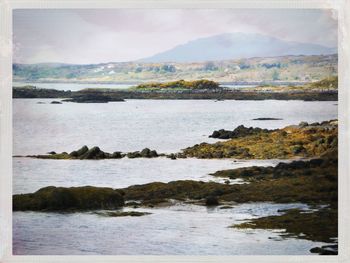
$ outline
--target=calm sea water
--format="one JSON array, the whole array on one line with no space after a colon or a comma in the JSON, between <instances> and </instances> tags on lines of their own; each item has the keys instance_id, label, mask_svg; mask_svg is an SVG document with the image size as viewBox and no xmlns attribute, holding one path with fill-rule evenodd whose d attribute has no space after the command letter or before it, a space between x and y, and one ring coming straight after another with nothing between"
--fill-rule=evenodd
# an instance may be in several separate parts
<instances>
[{"instance_id":1,"label":"calm sea water","mask_svg":"<svg viewBox=\"0 0 350 263\"><path fill-rule=\"evenodd\" d=\"M303 121L312 122L337 118L337 107L334 102L272 101L225 101L215 102L211 100L132 100L102 104L78 104L74 103L52 104L50 99L13 99L13 149L15 155L40 154L50 151L72 151L84 145L92 146L97 145L106 151L133 151L148 147L161 152L176 152L184 148L204 141L213 142L218 140L208 138L212 131L220 128L231 129L241 125L269 128L277 128ZM310 248L320 244L311 241L292 239L280 240L275 232L258 230L250 231L227 228L238 220L278 213L278 209L293 207L307 208L302 204L280 204L259 203L238 205L229 210L213 209L190 205L177 205L172 207L136 210L152 212L151 215L140 217L110 218L102 217L92 213L52 213L18 212L13 213L13 246L15 254L126 254L222 255L255 254L307 254ZM164 158L148 159L131 159L91 161L87 160L44 160L25 158L13 158L13 193L23 193L32 192L49 185L62 186L79 186L83 185L108 186L117 188L157 181L166 182L185 179L208 181L223 181L208 175L218 170L255 165L275 165L279 160L260 161L206 160L189 159L181 160L172 160ZM260 117L283 118L277 121L252 121Z\"/></svg>"},{"instance_id":2,"label":"calm sea water","mask_svg":"<svg viewBox=\"0 0 350 263\"><path fill-rule=\"evenodd\" d=\"M276 101L278 100L255 101L235 101L231 100L214 102L214 100L128 100L124 102L114 102L98 104L92 104L64 102L60 104L50 104L51 99L13 99L14 155L43 154L50 151L60 152L65 151L69 152L86 145L90 147L97 145L103 150L111 152L116 151L126 152L140 150L146 147L162 152L176 152L182 149L204 141L209 142L217 141L208 137L214 130L223 129L233 129L240 125L268 128L278 128L304 121L311 122L327 120L337 118L337 106L332 102ZM255 121L251 119L265 117L281 118L283 120L265 121ZM37 104L42 101L46 104Z\"/></svg>"},{"instance_id":3,"label":"calm sea water","mask_svg":"<svg viewBox=\"0 0 350 263\"><path fill-rule=\"evenodd\" d=\"M168 182L176 180L184 180L213 181L223 183L228 179L210 176L210 174L220 170L252 166L252 165L263 166L275 165L280 161L276 160L259 160L247 161L217 160L185 159L171 160L167 158L145 159L146 158L132 159L125 158L117 160L45 160L26 158L14 158L13 162L13 166L15 177L13 184L13 191L15 194L24 193L30 193L50 185L67 187L74 186L81 186L90 185L104 187L122 188L137 184L144 184L152 182ZM233 183L240 183L242 180L229 180Z\"/></svg>"},{"instance_id":4,"label":"calm sea water","mask_svg":"<svg viewBox=\"0 0 350 263\"><path fill-rule=\"evenodd\" d=\"M282 204L256 203L238 205L230 209L208 208L200 206L179 204L172 207L148 209L133 209L137 211L145 211L153 214L139 217L104 217L91 213L54 213L14 212L13 250L15 255L62 255L66 254L101 255L293 255L308 254L311 247L323 245L321 243L295 239L281 239L276 232L261 230L239 230L228 227L234 224L251 218L278 214L277 209L299 208L306 209L304 204Z\"/></svg>"}]
</instances>

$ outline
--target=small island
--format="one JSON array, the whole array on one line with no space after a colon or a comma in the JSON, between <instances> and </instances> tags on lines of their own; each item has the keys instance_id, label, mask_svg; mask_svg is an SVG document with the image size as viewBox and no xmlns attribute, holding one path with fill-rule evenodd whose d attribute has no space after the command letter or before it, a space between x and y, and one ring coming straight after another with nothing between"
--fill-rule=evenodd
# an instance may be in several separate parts
<instances>
[{"instance_id":1,"label":"small island","mask_svg":"<svg viewBox=\"0 0 350 263\"><path fill-rule=\"evenodd\" d=\"M13 87L13 98L61 98L68 102L87 103L95 103L118 102L131 99L212 99L217 101L226 100L266 100L270 99L281 100L329 101L336 101L338 97L337 87L338 83L338 77L319 81L307 84L303 86L260 86L253 88L230 89L220 85L216 82L204 79L200 80L190 81L181 80L169 82L153 82L140 84L134 87L125 90L111 89L85 89L77 91L62 91L50 89L39 89L33 86L17 87Z\"/></svg>"}]
</instances>

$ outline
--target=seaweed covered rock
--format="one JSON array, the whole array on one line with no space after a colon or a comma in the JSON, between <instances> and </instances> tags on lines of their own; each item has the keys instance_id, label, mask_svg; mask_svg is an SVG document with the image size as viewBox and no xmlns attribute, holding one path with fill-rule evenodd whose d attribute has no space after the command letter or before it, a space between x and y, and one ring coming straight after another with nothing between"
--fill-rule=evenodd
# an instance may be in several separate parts
<instances>
[{"instance_id":1,"label":"seaweed covered rock","mask_svg":"<svg viewBox=\"0 0 350 263\"><path fill-rule=\"evenodd\" d=\"M154 158L159 156L157 152L155 150L151 150L148 148L144 148L140 153L140 151L130 152L125 155L129 158Z\"/></svg>"},{"instance_id":2,"label":"seaweed covered rock","mask_svg":"<svg viewBox=\"0 0 350 263\"><path fill-rule=\"evenodd\" d=\"M40 211L45 210L49 211L60 210L78 210L101 209L115 209L124 206L124 199L121 193L111 188L91 187L93 186L75 187L68 188L49 186L48 187L42 188L36 192L31 194L21 194L13 196L13 211L26 210Z\"/></svg>"},{"instance_id":3,"label":"seaweed covered rock","mask_svg":"<svg viewBox=\"0 0 350 263\"><path fill-rule=\"evenodd\" d=\"M78 157L81 159L102 159L106 158L106 153L102 151L101 150L99 147L96 146L90 149L86 152L80 156Z\"/></svg>"},{"instance_id":4,"label":"seaweed covered rock","mask_svg":"<svg viewBox=\"0 0 350 263\"><path fill-rule=\"evenodd\" d=\"M149 158L158 157L158 155L156 151L155 150L151 150L148 148L144 148L140 153L142 157Z\"/></svg>"},{"instance_id":5,"label":"seaweed covered rock","mask_svg":"<svg viewBox=\"0 0 350 263\"><path fill-rule=\"evenodd\" d=\"M218 200L215 196L208 196L205 201L206 206L215 206L219 205L219 201Z\"/></svg>"},{"instance_id":6,"label":"seaweed covered rock","mask_svg":"<svg viewBox=\"0 0 350 263\"><path fill-rule=\"evenodd\" d=\"M243 137L254 134L256 134L264 132L269 132L269 130L267 129L256 128L250 127L248 128L243 125L240 125L232 131L222 129L217 131L214 131L209 137L213 138L224 139L230 139L234 138Z\"/></svg>"},{"instance_id":7,"label":"seaweed covered rock","mask_svg":"<svg viewBox=\"0 0 350 263\"><path fill-rule=\"evenodd\" d=\"M332 151L337 148L338 140L338 124L336 120L332 120L319 123L308 124L304 123L300 125L291 125L281 129L271 130L256 128L247 128L243 126L239 126L233 132L223 130L214 132L212 137L225 139L229 140L208 144L210 143L205 143L197 144L191 147L184 149L182 153L188 157L205 158L226 158L249 159L288 159L298 157L304 157L308 158L319 157L329 151Z\"/></svg>"}]
</instances>

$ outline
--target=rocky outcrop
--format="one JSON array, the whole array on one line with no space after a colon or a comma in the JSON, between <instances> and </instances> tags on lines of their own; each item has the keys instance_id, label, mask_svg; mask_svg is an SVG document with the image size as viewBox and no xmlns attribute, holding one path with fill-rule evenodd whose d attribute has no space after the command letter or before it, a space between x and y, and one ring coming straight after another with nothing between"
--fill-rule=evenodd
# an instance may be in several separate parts
<instances>
[{"instance_id":1,"label":"rocky outcrop","mask_svg":"<svg viewBox=\"0 0 350 263\"><path fill-rule=\"evenodd\" d=\"M49 152L48 155L30 155L25 157L44 159L78 159L83 160L87 159L87 160L110 159L118 159L123 158L126 156L129 158L153 158L166 155L162 154L158 154L155 150L151 150L148 148L144 148L143 150L134 152L124 153L118 151L111 153L106 152L102 151L99 147L95 146L90 149L86 146L84 146L78 150L74 151L68 154L67 152L57 153L54 151ZM16 156L19 157L21 156Z\"/></svg>"},{"instance_id":2,"label":"rocky outcrop","mask_svg":"<svg viewBox=\"0 0 350 263\"><path fill-rule=\"evenodd\" d=\"M240 125L232 131L222 129L217 131L214 131L209 137L213 138L224 139L229 139L243 137L250 135L266 132L267 132L271 131L267 129L256 128L250 127L248 128L243 125Z\"/></svg>"},{"instance_id":3,"label":"rocky outcrop","mask_svg":"<svg viewBox=\"0 0 350 263\"><path fill-rule=\"evenodd\" d=\"M31 194L22 194L13 196L13 211L28 210L36 211L77 210L104 209L114 209L124 206L124 199L121 193L111 188L105 188L88 186L82 187L73 187L69 188L49 186L49 187L42 188L36 192Z\"/></svg>"},{"instance_id":4,"label":"rocky outcrop","mask_svg":"<svg viewBox=\"0 0 350 263\"><path fill-rule=\"evenodd\" d=\"M337 148L338 140L338 120L333 120L320 123L314 123L310 124L303 122L298 125L292 125L281 129L271 130L256 128L247 128L241 125L233 131L217 132L211 136L223 138L234 137L222 142L211 143L203 143L194 145L183 150L182 154L188 157L205 158L225 158L248 159L288 159L298 157L304 157L309 158L318 157Z\"/></svg>"},{"instance_id":5,"label":"rocky outcrop","mask_svg":"<svg viewBox=\"0 0 350 263\"><path fill-rule=\"evenodd\" d=\"M154 158L159 156L157 152L155 150L151 150L148 148L144 148L144 149L140 151L130 152L125 155L129 158Z\"/></svg>"}]
</instances>

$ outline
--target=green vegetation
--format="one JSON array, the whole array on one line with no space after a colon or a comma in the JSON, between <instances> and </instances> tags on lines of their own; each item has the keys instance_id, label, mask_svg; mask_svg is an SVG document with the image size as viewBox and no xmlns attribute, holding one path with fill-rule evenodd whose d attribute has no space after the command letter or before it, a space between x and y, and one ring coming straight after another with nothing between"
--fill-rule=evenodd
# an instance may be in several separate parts
<instances>
[{"instance_id":1,"label":"green vegetation","mask_svg":"<svg viewBox=\"0 0 350 263\"><path fill-rule=\"evenodd\" d=\"M241 129L243 134L235 133L235 138L222 142L218 142L213 144L203 143L184 149L182 154L188 157L205 158L227 158L250 159L286 159L298 157L317 157L337 147L338 122L336 120L319 123L310 124L303 122L296 126L289 126L282 129L266 131L265 130L254 132L254 129L249 130L254 134L249 135L247 128Z\"/></svg>"},{"instance_id":2,"label":"green vegetation","mask_svg":"<svg viewBox=\"0 0 350 263\"><path fill-rule=\"evenodd\" d=\"M338 88L338 76L333 76L319 81L313 82L309 84L305 85L305 88L316 89L337 90Z\"/></svg>"},{"instance_id":3,"label":"green vegetation","mask_svg":"<svg viewBox=\"0 0 350 263\"><path fill-rule=\"evenodd\" d=\"M260 91L279 92L302 92L300 91L307 92L313 91L324 92L329 92L333 91L334 92L338 90L338 76L332 76L321 80L313 82L308 83L302 86L277 86L265 85L261 85L255 88L256 91ZM249 89L243 89L246 91Z\"/></svg>"},{"instance_id":4,"label":"green vegetation","mask_svg":"<svg viewBox=\"0 0 350 263\"><path fill-rule=\"evenodd\" d=\"M157 82L141 84L137 86L136 85L136 89L181 89L200 90L217 90L221 89L219 86L219 84L213 81L207 80L199 80L191 81L179 80L177 81L161 83Z\"/></svg>"}]
</instances>

